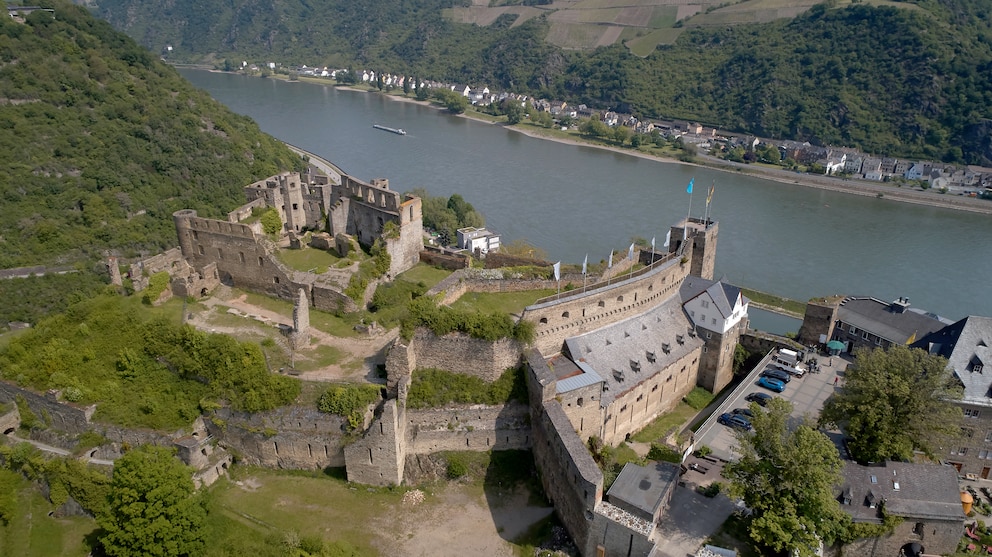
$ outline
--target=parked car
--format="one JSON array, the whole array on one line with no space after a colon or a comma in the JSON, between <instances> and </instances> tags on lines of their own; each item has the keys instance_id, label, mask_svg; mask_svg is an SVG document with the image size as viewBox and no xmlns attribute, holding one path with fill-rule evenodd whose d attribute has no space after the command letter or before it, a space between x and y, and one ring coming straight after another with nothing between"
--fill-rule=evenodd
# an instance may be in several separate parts
<instances>
[{"instance_id":1,"label":"parked car","mask_svg":"<svg viewBox=\"0 0 992 557\"><path fill-rule=\"evenodd\" d=\"M752 427L750 422L742 416L730 413L724 413L719 416L718 423L736 429L746 431L750 431Z\"/></svg>"},{"instance_id":2,"label":"parked car","mask_svg":"<svg viewBox=\"0 0 992 557\"><path fill-rule=\"evenodd\" d=\"M777 379L783 383L789 383L791 380L791 376L786 372L782 370L778 369L765 369L761 374L762 377L768 377L772 378Z\"/></svg>"},{"instance_id":3,"label":"parked car","mask_svg":"<svg viewBox=\"0 0 992 557\"><path fill-rule=\"evenodd\" d=\"M746 418L745 419L753 417L753 414L751 410L747 408L735 408L731 413L735 415L740 415Z\"/></svg>"},{"instance_id":4,"label":"parked car","mask_svg":"<svg viewBox=\"0 0 992 557\"><path fill-rule=\"evenodd\" d=\"M787 373L797 377L802 377L805 372L803 365L798 363L794 366L779 362L774 362L770 365L776 369L781 370Z\"/></svg>"},{"instance_id":5,"label":"parked car","mask_svg":"<svg viewBox=\"0 0 992 557\"><path fill-rule=\"evenodd\" d=\"M758 392L754 393L749 393L744 399L749 402L755 402L761 406L766 406L769 401L774 398L774 397L765 393Z\"/></svg>"},{"instance_id":6,"label":"parked car","mask_svg":"<svg viewBox=\"0 0 992 557\"><path fill-rule=\"evenodd\" d=\"M768 389L775 392L780 393L785 390L785 383L775 378L764 376L759 378L758 383L757 381L758 386Z\"/></svg>"}]
</instances>

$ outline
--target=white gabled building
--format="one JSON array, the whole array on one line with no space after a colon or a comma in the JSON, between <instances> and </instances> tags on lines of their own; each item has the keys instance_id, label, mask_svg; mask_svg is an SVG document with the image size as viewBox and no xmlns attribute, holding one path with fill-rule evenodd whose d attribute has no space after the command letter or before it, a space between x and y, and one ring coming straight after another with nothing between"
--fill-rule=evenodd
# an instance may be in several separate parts
<instances>
[{"instance_id":1,"label":"white gabled building","mask_svg":"<svg viewBox=\"0 0 992 557\"><path fill-rule=\"evenodd\" d=\"M733 379L734 350L739 341L740 336L747 330L749 299L743 295L740 288L720 281L713 281L694 276L688 276L679 288L684 310L696 328L696 332L704 341L699 370L698 385L717 393Z\"/></svg>"}]
</instances>

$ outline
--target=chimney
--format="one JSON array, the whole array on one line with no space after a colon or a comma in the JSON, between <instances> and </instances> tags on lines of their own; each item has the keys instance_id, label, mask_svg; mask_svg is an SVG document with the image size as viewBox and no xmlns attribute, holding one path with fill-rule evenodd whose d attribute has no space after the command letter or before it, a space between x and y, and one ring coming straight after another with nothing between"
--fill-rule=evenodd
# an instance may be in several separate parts
<instances>
[{"instance_id":1,"label":"chimney","mask_svg":"<svg viewBox=\"0 0 992 557\"><path fill-rule=\"evenodd\" d=\"M898 300L891 302L889 309L894 313L904 313L908 308L910 306L908 298L899 297Z\"/></svg>"}]
</instances>

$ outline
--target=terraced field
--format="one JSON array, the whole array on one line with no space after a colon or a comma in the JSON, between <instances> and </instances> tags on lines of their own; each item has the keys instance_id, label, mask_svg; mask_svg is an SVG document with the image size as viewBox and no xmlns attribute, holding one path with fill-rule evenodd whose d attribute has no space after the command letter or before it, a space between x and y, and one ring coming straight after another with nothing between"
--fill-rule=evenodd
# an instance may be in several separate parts
<instances>
[{"instance_id":1,"label":"terraced field","mask_svg":"<svg viewBox=\"0 0 992 557\"><path fill-rule=\"evenodd\" d=\"M550 25L547 41L565 49L586 50L621 42L637 56L649 56L658 45L672 44L685 28L769 22L778 19L795 17L823 0L746 0L735 2L723 0L555 0L548 4L528 6L522 5L520 0L474 0L471 6L448 10L445 15L455 21L483 26L490 25L505 14L515 18L511 26L517 26L533 18L545 15ZM879 5L883 4L915 8L913 5L885 0L864 0L868 3ZM851 0L841 0L837 6L846 4Z\"/></svg>"}]
</instances>

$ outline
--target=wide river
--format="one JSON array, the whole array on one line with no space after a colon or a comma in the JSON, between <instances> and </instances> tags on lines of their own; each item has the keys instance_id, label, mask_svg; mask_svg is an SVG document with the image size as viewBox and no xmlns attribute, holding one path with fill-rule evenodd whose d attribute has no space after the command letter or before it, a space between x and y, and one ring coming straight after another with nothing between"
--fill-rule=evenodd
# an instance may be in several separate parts
<instances>
[{"instance_id":1,"label":"wide river","mask_svg":"<svg viewBox=\"0 0 992 557\"><path fill-rule=\"evenodd\" d=\"M819 190L672 162L660 162L598 149L532 138L503 127L452 115L422 105L392 100L383 95L343 90L330 86L182 69L181 74L235 111L253 117L268 134L324 157L358 179L389 178L391 188L403 192L420 186L436 197L459 193L485 215L488 226L501 234L505 243L522 238L546 251L551 259L580 265L586 253L593 262L606 260L612 248L624 254L633 237L656 238L660 248L669 226L690 213L689 180L695 179L690 214L702 217L708 187L716 184L710 212L720 227L716 273L735 284L800 300L837 293L874 296L886 300L907 296L913 305L955 320L968 315L992 316L992 217ZM406 137L372 129L374 123L408 130Z\"/></svg>"}]
</instances>

